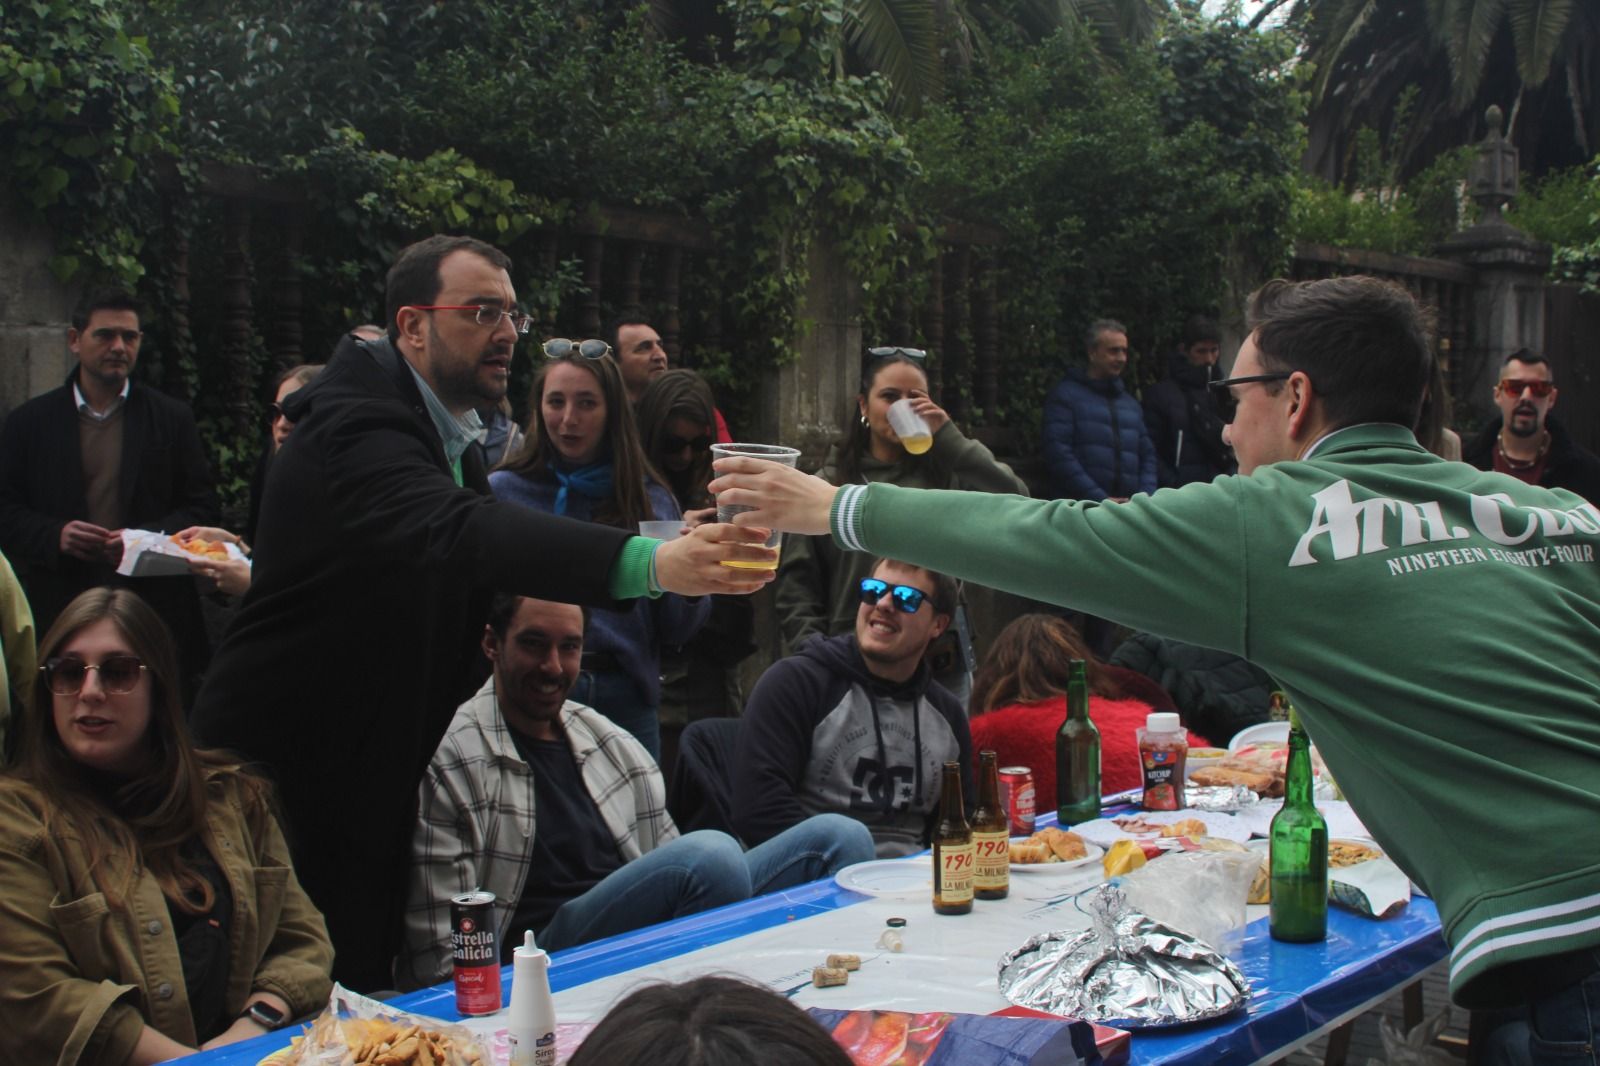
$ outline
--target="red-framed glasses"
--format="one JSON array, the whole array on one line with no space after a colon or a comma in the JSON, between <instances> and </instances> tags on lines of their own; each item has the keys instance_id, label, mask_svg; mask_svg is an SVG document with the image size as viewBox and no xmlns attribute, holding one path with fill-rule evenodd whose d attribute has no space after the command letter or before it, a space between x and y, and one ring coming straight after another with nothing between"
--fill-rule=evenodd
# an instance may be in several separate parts
<instances>
[{"instance_id":1,"label":"red-framed glasses","mask_svg":"<svg viewBox=\"0 0 1600 1066\"><path fill-rule=\"evenodd\" d=\"M1520 398L1525 390L1535 399L1545 398L1555 389L1552 382L1534 379L1519 379L1507 378L1499 381L1499 389L1512 398Z\"/></svg>"}]
</instances>

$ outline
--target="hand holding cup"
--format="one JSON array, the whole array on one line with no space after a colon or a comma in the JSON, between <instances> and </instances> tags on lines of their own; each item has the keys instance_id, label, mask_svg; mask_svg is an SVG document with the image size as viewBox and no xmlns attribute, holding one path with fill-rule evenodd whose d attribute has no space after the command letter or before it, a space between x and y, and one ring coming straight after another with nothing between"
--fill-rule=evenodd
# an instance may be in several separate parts
<instances>
[{"instance_id":1,"label":"hand holding cup","mask_svg":"<svg viewBox=\"0 0 1600 1066\"><path fill-rule=\"evenodd\" d=\"M763 527L709 522L659 546L655 554L656 580L665 591L691 596L711 594L740 594L754 592L769 583L776 576L777 549L765 546L770 531ZM743 566L729 566L730 561Z\"/></svg>"}]
</instances>

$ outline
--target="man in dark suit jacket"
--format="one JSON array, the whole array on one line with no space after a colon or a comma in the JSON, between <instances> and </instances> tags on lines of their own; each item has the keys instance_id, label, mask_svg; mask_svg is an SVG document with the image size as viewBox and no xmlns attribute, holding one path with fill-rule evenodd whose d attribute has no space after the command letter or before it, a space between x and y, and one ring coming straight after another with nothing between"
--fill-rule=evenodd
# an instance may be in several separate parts
<instances>
[{"instance_id":1,"label":"man in dark suit jacket","mask_svg":"<svg viewBox=\"0 0 1600 1066\"><path fill-rule=\"evenodd\" d=\"M689 594L754 591L769 577L720 565L719 559L772 559L773 553L735 527L710 525L667 544L601 525L573 521L492 498L479 453L475 407L498 402L505 393L513 347L529 320L517 310L504 253L471 238L439 236L404 249L388 275L387 336L371 342L345 337L318 378L284 402L296 429L274 458L264 491L251 588L213 663L193 716L198 736L261 763L275 778L300 880L327 918L339 980L356 988L387 987L398 942L418 785L454 712L481 680L480 639L494 589L557 601L601 605L665 590Z\"/></svg>"},{"instance_id":2,"label":"man in dark suit jacket","mask_svg":"<svg viewBox=\"0 0 1600 1066\"><path fill-rule=\"evenodd\" d=\"M209 649L193 577L120 579L114 572L122 551L121 530L126 527L168 532L218 522L214 487L192 414L186 405L131 379L143 337L137 303L129 293L108 289L91 292L74 312L66 339L79 364L62 386L22 404L9 415L0 434L0 548L12 562L25 589L41 635L75 596L93 586L125 583L153 605L175 632L186 679L203 670Z\"/></svg>"}]
</instances>

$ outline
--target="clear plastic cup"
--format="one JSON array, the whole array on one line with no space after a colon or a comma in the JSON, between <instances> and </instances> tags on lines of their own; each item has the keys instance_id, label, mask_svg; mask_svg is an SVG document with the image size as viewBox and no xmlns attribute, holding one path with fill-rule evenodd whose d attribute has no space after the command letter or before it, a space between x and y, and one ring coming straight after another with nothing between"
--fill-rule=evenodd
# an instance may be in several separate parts
<instances>
[{"instance_id":1,"label":"clear plastic cup","mask_svg":"<svg viewBox=\"0 0 1600 1066\"><path fill-rule=\"evenodd\" d=\"M925 419L913 409L911 398L902 398L891 405L888 411L888 419L891 427L908 453L913 454L923 454L932 447L932 431Z\"/></svg>"},{"instance_id":2,"label":"clear plastic cup","mask_svg":"<svg viewBox=\"0 0 1600 1066\"><path fill-rule=\"evenodd\" d=\"M671 520L658 520L640 521L639 526L640 535L664 541L674 540L680 536L685 525L681 518Z\"/></svg>"},{"instance_id":3,"label":"clear plastic cup","mask_svg":"<svg viewBox=\"0 0 1600 1066\"><path fill-rule=\"evenodd\" d=\"M738 443L718 443L711 446L713 459L736 456L773 461L791 468L795 468L800 453L798 449L777 445ZM734 515L753 509L744 505L723 504L719 502L717 510L717 521L729 523ZM725 561L723 565L737 568L756 569L775 569L778 563L775 558L771 563L739 561ZM781 543L781 535L775 530L766 542L766 547L778 549Z\"/></svg>"}]
</instances>

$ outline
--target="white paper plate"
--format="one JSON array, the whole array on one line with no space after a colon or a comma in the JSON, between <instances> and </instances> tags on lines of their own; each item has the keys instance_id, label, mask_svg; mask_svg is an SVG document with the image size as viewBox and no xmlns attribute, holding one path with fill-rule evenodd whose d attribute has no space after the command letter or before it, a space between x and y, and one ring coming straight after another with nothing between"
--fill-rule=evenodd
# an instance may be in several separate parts
<instances>
[{"instance_id":1,"label":"white paper plate","mask_svg":"<svg viewBox=\"0 0 1600 1066\"><path fill-rule=\"evenodd\" d=\"M925 895L932 892L932 860L928 854L906 858L871 860L846 867L835 873L834 880L839 887L867 895L880 897Z\"/></svg>"},{"instance_id":2,"label":"white paper plate","mask_svg":"<svg viewBox=\"0 0 1600 1066\"><path fill-rule=\"evenodd\" d=\"M1084 857L1074 860L1059 862L1033 863L1010 863L1010 871L1031 874L1038 874L1069 871L1098 861L1104 855L1104 850L1095 844L1085 841L1086 853ZM1012 843L1021 843L1027 841L1026 837L1012 838Z\"/></svg>"},{"instance_id":3,"label":"white paper plate","mask_svg":"<svg viewBox=\"0 0 1600 1066\"><path fill-rule=\"evenodd\" d=\"M1265 743L1288 744L1289 725L1287 721L1269 721L1250 726L1238 732L1229 742L1228 749L1232 753L1248 745Z\"/></svg>"},{"instance_id":4,"label":"white paper plate","mask_svg":"<svg viewBox=\"0 0 1600 1066\"><path fill-rule=\"evenodd\" d=\"M1234 816L1224 813L1186 809L1174 812L1146 812L1132 811L1116 817L1139 817L1150 823L1165 825L1192 818L1205 823L1209 835L1243 843L1252 836L1250 827ZM1132 835L1109 818L1101 818L1074 826L1073 830L1085 839L1103 847L1108 847L1121 840L1130 839L1148 840L1159 839L1155 834Z\"/></svg>"}]
</instances>

